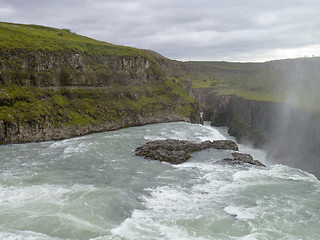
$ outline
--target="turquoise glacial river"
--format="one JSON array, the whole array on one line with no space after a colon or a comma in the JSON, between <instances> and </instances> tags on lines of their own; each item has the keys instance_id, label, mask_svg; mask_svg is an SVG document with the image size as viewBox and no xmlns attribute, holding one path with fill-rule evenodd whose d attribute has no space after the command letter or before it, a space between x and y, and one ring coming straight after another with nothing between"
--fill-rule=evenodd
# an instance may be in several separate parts
<instances>
[{"instance_id":1,"label":"turquoise glacial river","mask_svg":"<svg viewBox=\"0 0 320 240\"><path fill-rule=\"evenodd\" d=\"M320 183L312 174L283 165L274 165L266 161L264 152L240 144L240 151L252 154L255 158L266 164L267 168L259 167L233 166L216 162L230 156L232 152L213 149L195 153L188 162L176 166L144 159L134 155L135 148L151 140L171 138L200 142L206 140L231 139L223 129L181 122L135 127L58 141L0 146L0 239L17 240L63 240L67 239L122 240L179 240L236 239L320 239Z\"/></svg>"}]
</instances>

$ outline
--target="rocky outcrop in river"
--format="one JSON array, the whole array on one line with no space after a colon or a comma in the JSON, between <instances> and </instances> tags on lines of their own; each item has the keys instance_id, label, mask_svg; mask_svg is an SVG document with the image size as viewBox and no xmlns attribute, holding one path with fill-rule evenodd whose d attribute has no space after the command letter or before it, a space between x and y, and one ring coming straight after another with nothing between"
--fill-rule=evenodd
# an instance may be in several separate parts
<instances>
[{"instance_id":1,"label":"rocky outcrop in river","mask_svg":"<svg viewBox=\"0 0 320 240\"><path fill-rule=\"evenodd\" d=\"M151 159L168 162L172 164L178 164L187 161L191 157L190 153L210 148L238 151L238 147L236 143L232 141L228 140L209 141L205 141L199 144L188 142L188 141L172 139L168 139L166 140L159 140L148 142L144 145L136 149L135 154L138 156L143 156L146 158Z\"/></svg>"},{"instance_id":2,"label":"rocky outcrop in river","mask_svg":"<svg viewBox=\"0 0 320 240\"><path fill-rule=\"evenodd\" d=\"M136 155L145 157L146 159L150 159L167 162L173 164L178 164L182 163L186 161L191 157L191 153L207 149L214 148L212 149L227 150L238 151L238 146L234 141L228 140L218 140L212 141L208 140L198 144L183 140L168 139L166 140L160 140L152 141L148 142L142 146L138 147L135 152ZM236 152L232 152L233 159L225 159L226 162L233 164L246 164L260 166L265 166L258 161L253 159L251 155Z\"/></svg>"}]
</instances>

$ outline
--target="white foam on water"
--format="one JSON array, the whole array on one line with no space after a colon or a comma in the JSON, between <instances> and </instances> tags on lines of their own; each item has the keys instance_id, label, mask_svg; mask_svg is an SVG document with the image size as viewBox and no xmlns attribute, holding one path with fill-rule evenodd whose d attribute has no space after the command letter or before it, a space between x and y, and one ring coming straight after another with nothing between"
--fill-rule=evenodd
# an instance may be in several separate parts
<instances>
[{"instance_id":1,"label":"white foam on water","mask_svg":"<svg viewBox=\"0 0 320 240\"><path fill-rule=\"evenodd\" d=\"M202 126L202 131L198 135L197 137L201 142L207 140L226 140L226 137L224 136L217 130L216 129L209 126Z\"/></svg>"},{"instance_id":2,"label":"white foam on water","mask_svg":"<svg viewBox=\"0 0 320 240\"><path fill-rule=\"evenodd\" d=\"M240 220L254 219L258 217L258 213L255 208L250 208L238 206L233 206L231 205L224 208L224 211L229 214L236 217L239 221Z\"/></svg>"},{"instance_id":3,"label":"white foam on water","mask_svg":"<svg viewBox=\"0 0 320 240\"><path fill-rule=\"evenodd\" d=\"M252 168L247 171L236 172L233 177L234 177L234 181L242 181L240 180L248 181L251 179L261 179L261 177L270 178L274 178L286 180L299 181L316 183L320 183L318 179L313 175L298 169L295 169L285 165L273 165L268 168Z\"/></svg>"},{"instance_id":4,"label":"white foam on water","mask_svg":"<svg viewBox=\"0 0 320 240\"><path fill-rule=\"evenodd\" d=\"M210 230L205 227L200 221L206 221L204 216L210 216L208 220L224 218L222 209L215 207L217 198L216 193L227 183L223 181L218 181L210 182L212 179L206 175L213 171L219 171L223 174L222 166L203 163L196 163L190 162L178 166L175 171L184 171L188 169L191 171L206 173L202 176L201 173L197 179L190 179L191 187L183 187L175 185L169 185L148 189L147 190L150 194L142 197L146 210L135 210L130 218L126 219L120 226L112 230L113 237L119 237L125 239L166 239L170 240L183 239L215 239L210 237ZM197 233L197 228L192 229L193 224L200 225L201 231ZM210 176L216 180L219 180L219 173L215 176Z\"/></svg>"},{"instance_id":5,"label":"white foam on water","mask_svg":"<svg viewBox=\"0 0 320 240\"><path fill-rule=\"evenodd\" d=\"M0 239L60 239L58 238L51 238L45 234L56 236L54 235L57 230L57 237L62 232L74 231L77 235L86 234L92 235L103 234L108 234L109 230L105 227L106 221L100 217L105 215L99 211L104 203L100 203L96 206L96 200L92 197L101 197L106 193L91 185L75 185L71 186L45 185L39 186L0 187L0 230ZM42 228L44 233L38 233L30 231L22 231L29 230L41 231ZM5 219L11 219L7 223Z\"/></svg>"},{"instance_id":6,"label":"white foam on water","mask_svg":"<svg viewBox=\"0 0 320 240\"><path fill-rule=\"evenodd\" d=\"M64 150L64 154L66 155L70 155L74 153L85 153L89 148L92 144L93 143L81 143L79 144L73 144L65 148L67 149Z\"/></svg>"},{"instance_id":7,"label":"white foam on water","mask_svg":"<svg viewBox=\"0 0 320 240\"><path fill-rule=\"evenodd\" d=\"M144 182L134 186L142 191L132 195L133 191L127 183L128 176L133 171L121 171L101 188L101 184L93 185L77 184L69 186L45 184L29 186L30 182L12 185L3 183L11 178L10 171L5 171L0 184L0 234L0 239L61 240L46 235L56 230L50 226L43 234L24 230L26 221L34 221L33 226L27 229L38 231L38 223L45 219L56 222L61 229L57 230L60 234L65 231L70 238L76 239L67 232L78 233L79 239L86 233L96 240L179 240L232 239L301 239L305 236L315 239L320 235L318 228L320 212L320 182L312 175L299 170L280 165L271 166L266 168L237 166L214 163L231 152L213 150L196 154L186 163L169 167L158 167L154 164L154 176L146 177L143 165L136 169L136 177L141 177ZM173 124L137 127L139 137L133 136L138 144L149 138L175 138L197 142L226 138L212 127L182 123L171 123ZM92 151L92 146L86 144L87 140L72 139L60 142L46 143L51 151L57 151L73 157L86 152L87 146ZM105 164L98 167L98 172L109 168L113 171L130 168L129 161L134 162L126 155L133 154L130 148L128 153L122 153L125 160L119 160L119 154L114 158L104 160ZM127 130L122 132L106 133L109 139L118 134L115 144L123 139L122 133L126 134L126 140L136 132L128 134ZM123 183L110 191L103 188L113 181ZM14 227L15 222L4 222L10 213L12 218L18 216L17 223ZM106 139L100 134L97 142ZM114 215L118 219L114 221L110 220ZM132 201L137 202L128 207ZM21 215L30 216L24 219ZM123 190L123 195L117 192ZM91 176L88 181L93 182ZM148 167L153 167L152 162Z\"/></svg>"},{"instance_id":8,"label":"white foam on water","mask_svg":"<svg viewBox=\"0 0 320 240\"><path fill-rule=\"evenodd\" d=\"M61 238L53 237L40 233L35 232L31 231L17 231L11 232L1 231L0 234L0 239L3 240L62 240Z\"/></svg>"},{"instance_id":9,"label":"white foam on water","mask_svg":"<svg viewBox=\"0 0 320 240\"><path fill-rule=\"evenodd\" d=\"M206 239L199 236L191 236L185 226L177 225L177 221L186 217L195 219L198 215L192 198L190 198L190 193L184 188L165 186L154 189L147 189L151 196L144 196L143 199L146 210L135 210L130 218L126 219L120 226L112 230L113 237L118 237L126 239Z\"/></svg>"},{"instance_id":10,"label":"white foam on water","mask_svg":"<svg viewBox=\"0 0 320 240\"><path fill-rule=\"evenodd\" d=\"M84 137L80 137L69 139L58 141L41 143L44 147L48 148L48 150L41 153L40 154L45 157L45 156L50 155L51 152L54 151L60 152L59 155L61 154L61 157L64 159L76 154L83 154L90 150L94 144L94 142L87 141L85 140L89 137L87 136L82 136Z\"/></svg>"},{"instance_id":11,"label":"white foam on water","mask_svg":"<svg viewBox=\"0 0 320 240\"><path fill-rule=\"evenodd\" d=\"M130 218L126 219L120 226L112 230L113 237L121 239L238 239L300 239L299 234L290 234L298 225L301 229L309 224L315 224L319 219L320 212L313 214L304 213L305 206L300 204L306 200L292 192L280 192L276 189L280 180L295 181L310 185L319 181L307 173L281 165L272 166L268 168L256 167L239 167L215 164L211 162L203 162L191 161L180 165L174 166L172 171L187 171L198 177L188 180L191 187L184 187L170 184L160 187L146 189L150 194L142 197L145 210L135 210ZM219 233L212 232L212 228L219 223L226 228ZM192 232L192 224L199 224L199 228ZM310 212L317 203L313 201L310 205ZM207 231L208 235L202 233ZM205 218L204 223L200 223ZM185 224L178 223L185 222Z\"/></svg>"},{"instance_id":12,"label":"white foam on water","mask_svg":"<svg viewBox=\"0 0 320 240\"><path fill-rule=\"evenodd\" d=\"M97 189L91 185L75 185L69 188L55 185L41 185L39 186L25 186L27 187L20 186L16 186L6 187L0 186L0 206L13 207L20 207L28 203L33 202L35 203L38 202L54 203L56 205L64 205L66 200L65 196L72 193L93 191Z\"/></svg>"},{"instance_id":13,"label":"white foam on water","mask_svg":"<svg viewBox=\"0 0 320 240\"><path fill-rule=\"evenodd\" d=\"M165 140L168 138L156 136L147 135L143 137L145 138L144 139L148 140L149 141L161 140Z\"/></svg>"},{"instance_id":14,"label":"white foam on water","mask_svg":"<svg viewBox=\"0 0 320 240\"><path fill-rule=\"evenodd\" d=\"M63 140L51 142L43 143L45 145L49 144L49 148L54 149L68 146L68 145L74 141L74 139L67 139Z\"/></svg>"},{"instance_id":15,"label":"white foam on water","mask_svg":"<svg viewBox=\"0 0 320 240\"><path fill-rule=\"evenodd\" d=\"M222 135L219 131L214 128L210 126L199 125L187 123L175 123L174 125L169 123L169 127L161 129L160 134L157 131L156 135L151 135L149 131L144 137L145 139L149 141L158 140L164 140L170 138L170 139L187 140L194 142L201 142L207 140L224 140L227 138L226 137ZM188 131L186 131L186 126L188 129ZM177 127L172 127L175 126Z\"/></svg>"},{"instance_id":16,"label":"white foam on water","mask_svg":"<svg viewBox=\"0 0 320 240\"><path fill-rule=\"evenodd\" d=\"M68 222L68 225L73 226L74 229L75 227L82 230L89 230L95 232L106 232L106 229L98 225L86 220L87 219L76 217L75 215L71 214L61 213L57 213L55 216L60 218L62 222Z\"/></svg>"},{"instance_id":17,"label":"white foam on water","mask_svg":"<svg viewBox=\"0 0 320 240\"><path fill-rule=\"evenodd\" d=\"M133 240L131 239L140 240L144 239L147 240L160 240L164 239L171 240L204 240L209 239L191 233L184 227L177 225L174 219L170 222L167 223L159 221L154 221L158 219L156 219L151 215L146 215L144 211L135 211L130 219L126 219L118 228L114 228L111 232L113 236L112 235L112 239L124 239Z\"/></svg>"},{"instance_id":18,"label":"white foam on water","mask_svg":"<svg viewBox=\"0 0 320 240\"><path fill-rule=\"evenodd\" d=\"M266 233L255 232L251 233L247 235L242 237L232 238L230 239L246 240L265 240L274 239L267 233ZM289 240L289 238L281 238L282 240L286 240L285 239ZM277 237L276 239L278 239Z\"/></svg>"}]
</instances>

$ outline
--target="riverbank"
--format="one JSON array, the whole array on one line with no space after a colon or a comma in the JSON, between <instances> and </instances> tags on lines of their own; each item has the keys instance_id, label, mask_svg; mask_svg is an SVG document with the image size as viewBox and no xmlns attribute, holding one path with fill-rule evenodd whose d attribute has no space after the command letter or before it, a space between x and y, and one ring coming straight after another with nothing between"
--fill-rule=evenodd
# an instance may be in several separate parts
<instances>
[{"instance_id":1,"label":"riverbank","mask_svg":"<svg viewBox=\"0 0 320 240\"><path fill-rule=\"evenodd\" d=\"M32 87L25 87L13 86L0 88L0 92L2 105L0 108L0 143L17 143L63 139L95 132L99 132L153 123L179 121L183 121L199 123L200 121L198 104L175 84L177 83L167 81L160 84L147 86L146 89L141 89L131 86L114 86L110 88L63 88L54 90L49 88L44 89Z\"/></svg>"}]
</instances>

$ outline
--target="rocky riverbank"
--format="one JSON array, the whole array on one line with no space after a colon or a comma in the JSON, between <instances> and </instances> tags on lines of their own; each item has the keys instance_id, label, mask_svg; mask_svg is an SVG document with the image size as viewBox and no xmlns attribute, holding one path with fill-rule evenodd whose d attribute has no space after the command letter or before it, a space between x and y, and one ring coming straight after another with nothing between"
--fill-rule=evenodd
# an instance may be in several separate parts
<instances>
[{"instance_id":1,"label":"rocky riverbank","mask_svg":"<svg viewBox=\"0 0 320 240\"><path fill-rule=\"evenodd\" d=\"M136 89L131 86L121 86L108 89L94 88L87 89L81 88L46 89L18 87L0 87L0 100L3 104L0 108L0 143L18 143L34 141L41 141L62 139L91 133L117 129L127 127L161 122L184 121L198 123L200 122L199 109L194 100L185 93L181 95L179 87L168 82L153 86L155 93L149 95L148 91L143 89Z\"/></svg>"}]
</instances>

